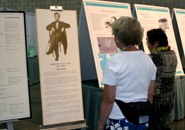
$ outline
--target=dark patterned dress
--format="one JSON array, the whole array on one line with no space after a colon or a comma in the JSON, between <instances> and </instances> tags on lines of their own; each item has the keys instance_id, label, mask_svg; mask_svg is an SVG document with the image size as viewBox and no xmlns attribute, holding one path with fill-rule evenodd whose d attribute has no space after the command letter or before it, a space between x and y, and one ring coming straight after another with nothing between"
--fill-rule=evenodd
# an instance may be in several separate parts
<instances>
[{"instance_id":1,"label":"dark patterned dress","mask_svg":"<svg viewBox=\"0 0 185 130\"><path fill-rule=\"evenodd\" d=\"M155 52L151 54L150 55L150 56L152 59L157 68L156 81L155 80L154 98L153 102L154 108L154 110L150 118L149 128L152 130L170 130L171 124L171 115L172 109L174 105L174 84L176 68L177 64L177 60L175 52L171 50L172 51L167 51Z\"/></svg>"}]
</instances>

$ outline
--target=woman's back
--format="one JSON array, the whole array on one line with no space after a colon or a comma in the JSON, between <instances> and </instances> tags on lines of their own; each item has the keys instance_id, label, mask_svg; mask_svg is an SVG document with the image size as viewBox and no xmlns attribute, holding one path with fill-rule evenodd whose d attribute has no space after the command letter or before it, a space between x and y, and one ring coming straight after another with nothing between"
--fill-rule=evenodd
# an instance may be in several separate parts
<instances>
[{"instance_id":1,"label":"woman's back","mask_svg":"<svg viewBox=\"0 0 185 130\"><path fill-rule=\"evenodd\" d=\"M122 52L108 59L105 70L104 77L102 81L103 83L107 82L105 83L112 85L116 85L116 90L115 99L117 99L126 102L131 102L146 101L148 98L148 91L151 80L154 80L156 75L155 76L156 68L150 57L147 54L140 50L136 51L128 51ZM112 110L109 116L112 119L117 119L124 118L124 116L115 102L114 104Z\"/></svg>"},{"instance_id":2,"label":"woman's back","mask_svg":"<svg viewBox=\"0 0 185 130\"><path fill-rule=\"evenodd\" d=\"M173 91L176 68L177 64L177 60L175 52L171 50L172 51L163 51L150 54L151 57L153 61L157 68L156 80L155 87L154 95L158 95L168 93Z\"/></svg>"},{"instance_id":3,"label":"woman's back","mask_svg":"<svg viewBox=\"0 0 185 130\"><path fill-rule=\"evenodd\" d=\"M153 61L157 68L156 79L156 81L154 91L154 99L153 97L154 103L153 101L154 110L150 118L151 118L150 125L150 129L153 130L161 129L170 128L171 124L171 112L174 105L174 96L175 94L174 89L175 71L176 73L177 60L175 52L171 50L172 51L165 51L157 52L150 54L151 57Z\"/></svg>"}]
</instances>

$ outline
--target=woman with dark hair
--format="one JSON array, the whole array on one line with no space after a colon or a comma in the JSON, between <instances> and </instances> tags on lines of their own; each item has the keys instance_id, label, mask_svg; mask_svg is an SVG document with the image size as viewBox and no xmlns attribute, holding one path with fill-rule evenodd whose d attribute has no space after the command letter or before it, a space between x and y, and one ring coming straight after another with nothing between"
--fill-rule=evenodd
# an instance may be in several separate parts
<instances>
[{"instance_id":1,"label":"woman with dark hair","mask_svg":"<svg viewBox=\"0 0 185 130\"><path fill-rule=\"evenodd\" d=\"M170 130L171 124L171 113L174 103L174 84L176 68L177 64L177 60L175 52L172 50L170 50L170 46L168 45L168 41L167 37L165 33L162 29L158 28L160 29L153 29L148 31L147 34L147 46L151 53L150 56L152 59L157 68L157 72L156 77L154 92L153 105L154 109L151 115L149 124L149 128L152 130Z\"/></svg>"}]
</instances>

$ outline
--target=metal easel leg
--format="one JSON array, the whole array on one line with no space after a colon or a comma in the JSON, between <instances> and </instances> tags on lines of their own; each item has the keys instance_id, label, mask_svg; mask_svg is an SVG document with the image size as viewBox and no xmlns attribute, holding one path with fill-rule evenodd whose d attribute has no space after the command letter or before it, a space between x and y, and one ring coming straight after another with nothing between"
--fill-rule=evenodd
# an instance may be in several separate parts
<instances>
[{"instance_id":1,"label":"metal easel leg","mask_svg":"<svg viewBox=\"0 0 185 130\"><path fill-rule=\"evenodd\" d=\"M13 125L13 123L11 122L7 122L7 126L8 130L14 130Z\"/></svg>"}]
</instances>

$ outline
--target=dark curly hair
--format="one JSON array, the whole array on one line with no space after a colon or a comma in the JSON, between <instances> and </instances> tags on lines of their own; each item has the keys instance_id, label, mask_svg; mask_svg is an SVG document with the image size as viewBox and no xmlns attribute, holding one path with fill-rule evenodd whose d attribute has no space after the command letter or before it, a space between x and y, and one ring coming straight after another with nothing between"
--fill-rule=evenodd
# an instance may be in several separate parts
<instances>
[{"instance_id":1,"label":"dark curly hair","mask_svg":"<svg viewBox=\"0 0 185 130\"><path fill-rule=\"evenodd\" d=\"M154 45L156 41L157 42L159 43L158 47L168 46L168 39L166 35L166 34L163 29L159 28L157 29L152 29L147 32L147 37L150 44Z\"/></svg>"}]
</instances>

